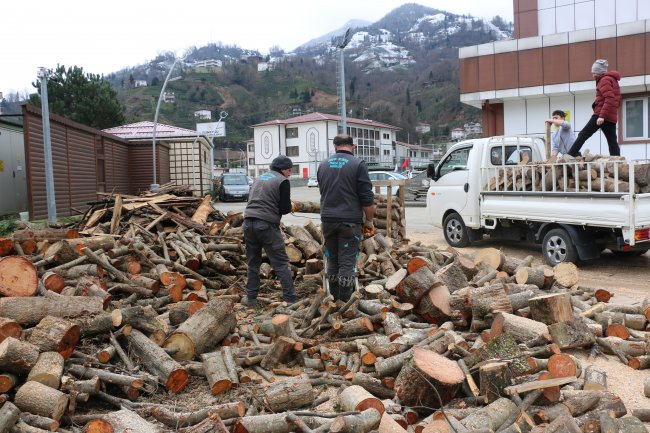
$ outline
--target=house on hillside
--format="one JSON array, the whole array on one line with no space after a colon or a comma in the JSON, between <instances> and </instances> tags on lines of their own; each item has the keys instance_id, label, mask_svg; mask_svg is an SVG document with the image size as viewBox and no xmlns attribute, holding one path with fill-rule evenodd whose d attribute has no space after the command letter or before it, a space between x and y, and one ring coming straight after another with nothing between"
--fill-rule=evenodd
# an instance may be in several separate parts
<instances>
[{"instance_id":1,"label":"house on hillside","mask_svg":"<svg viewBox=\"0 0 650 433\"><path fill-rule=\"evenodd\" d=\"M156 131L156 146L161 145L169 148L168 159L158 161L158 164L169 166L169 175L170 181L178 185L186 185L191 186L195 195L204 195L212 190L212 183L213 147L208 137L200 135L196 131L164 124L157 122ZM119 126L103 130L103 132L117 136L132 144L151 148L153 136L153 122L144 121L136 123ZM147 178L145 182L152 183Z\"/></svg>"},{"instance_id":2,"label":"house on hillside","mask_svg":"<svg viewBox=\"0 0 650 433\"><path fill-rule=\"evenodd\" d=\"M168 103L175 103L175 93L173 92L167 92L167 91L163 93L163 102Z\"/></svg>"},{"instance_id":3,"label":"house on hillside","mask_svg":"<svg viewBox=\"0 0 650 433\"><path fill-rule=\"evenodd\" d=\"M134 86L135 88L142 87L147 87L147 85L148 85L146 80L135 80L134 82Z\"/></svg>"},{"instance_id":4,"label":"house on hillside","mask_svg":"<svg viewBox=\"0 0 650 433\"><path fill-rule=\"evenodd\" d=\"M431 131L431 128L430 124L419 122L416 126L416 132L423 134L427 133Z\"/></svg>"},{"instance_id":5,"label":"house on hillside","mask_svg":"<svg viewBox=\"0 0 650 433\"><path fill-rule=\"evenodd\" d=\"M196 110L198 111L194 111L194 117L201 119L207 119L207 120L211 119L211 111L209 110Z\"/></svg>"},{"instance_id":6,"label":"house on hillside","mask_svg":"<svg viewBox=\"0 0 650 433\"><path fill-rule=\"evenodd\" d=\"M341 116L315 112L287 119L278 119L251 126L254 132L254 143L247 145L249 174L255 177L267 171L272 160L280 154L288 155L294 163L292 176L305 178L315 175L319 162L334 153L333 140L338 133ZM347 118L347 133L352 136L356 145L356 154L372 167L393 169L395 162L395 149L394 144L399 127L370 120Z\"/></svg>"},{"instance_id":7,"label":"house on hillside","mask_svg":"<svg viewBox=\"0 0 650 433\"><path fill-rule=\"evenodd\" d=\"M465 138L466 134L465 129L461 128L455 128L451 130L451 140L461 140Z\"/></svg>"},{"instance_id":8,"label":"house on hillside","mask_svg":"<svg viewBox=\"0 0 650 433\"><path fill-rule=\"evenodd\" d=\"M419 169L426 168L431 161L433 154L433 150L431 145L419 145L396 141L395 146L395 164L400 168L407 169Z\"/></svg>"},{"instance_id":9,"label":"house on hillside","mask_svg":"<svg viewBox=\"0 0 650 433\"><path fill-rule=\"evenodd\" d=\"M483 131L482 128L481 124L477 122L473 122L469 123L465 123L463 127L466 136L473 135L481 135Z\"/></svg>"},{"instance_id":10,"label":"house on hillside","mask_svg":"<svg viewBox=\"0 0 650 433\"><path fill-rule=\"evenodd\" d=\"M191 64L192 69L203 68L221 68L223 64L222 60L216 59L207 59L203 60L198 60Z\"/></svg>"},{"instance_id":11,"label":"house on hillside","mask_svg":"<svg viewBox=\"0 0 650 433\"><path fill-rule=\"evenodd\" d=\"M648 159L650 144L650 64L647 60L650 55L650 2L623 0L566 0L556 2L551 0L514 0L515 39L459 48L461 102L481 108L483 130L485 136L518 134L544 136L546 120L556 108L569 112L572 125L577 132L581 130L593 113L591 106L595 96L595 82L591 74L591 66L595 59L608 59L610 70L618 70L622 77L620 81L622 96L618 119L618 138L622 155L632 159ZM593 153L609 154L607 143L602 133L596 133L585 143L583 150L589 149Z\"/></svg>"}]
</instances>

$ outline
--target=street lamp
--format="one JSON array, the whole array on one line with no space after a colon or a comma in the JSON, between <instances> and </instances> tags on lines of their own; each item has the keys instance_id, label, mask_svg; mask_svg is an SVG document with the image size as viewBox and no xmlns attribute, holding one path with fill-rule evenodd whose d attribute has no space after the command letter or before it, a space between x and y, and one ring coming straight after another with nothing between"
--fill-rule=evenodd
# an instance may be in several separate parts
<instances>
[{"instance_id":1,"label":"street lamp","mask_svg":"<svg viewBox=\"0 0 650 433\"><path fill-rule=\"evenodd\" d=\"M153 182L150 187L151 191L154 191L158 189L160 185L157 184L156 173L157 168L156 159L156 140L157 122L162 99L168 82L177 80L182 77L176 77L170 81L170 77L175 67L178 62L183 60L183 58L179 58L175 60L170 69L163 84L160 95L158 100L154 118L152 136L153 165Z\"/></svg>"},{"instance_id":2,"label":"street lamp","mask_svg":"<svg viewBox=\"0 0 650 433\"><path fill-rule=\"evenodd\" d=\"M340 87L340 105L341 127L341 133L345 134L347 130L346 97L345 88L344 60L344 49L350 41L351 37L350 32L350 27L346 31L341 43L337 45L340 55L339 59L340 65L339 85Z\"/></svg>"}]
</instances>

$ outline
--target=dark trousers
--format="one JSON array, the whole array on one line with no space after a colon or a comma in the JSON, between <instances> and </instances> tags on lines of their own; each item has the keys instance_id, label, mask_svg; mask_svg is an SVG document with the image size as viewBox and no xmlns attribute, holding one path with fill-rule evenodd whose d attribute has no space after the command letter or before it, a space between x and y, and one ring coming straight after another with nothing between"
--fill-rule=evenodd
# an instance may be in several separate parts
<instances>
[{"instance_id":1,"label":"dark trousers","mask_svg":"<svg viewBox=\"0 0 650 433\"><path fill-rule=\"evenodd\" d=\"M347 302L355 288L356 262L358 256L361 239L361 224L341 222L323 222L321 227L323 232L325 247L325 254L327 258L327 267L326 271L330 285L330 292L336 298Z\"/></svg>"},{"instance_id":2,"label":"dark trousers","mask_svg":"<svg viewBox=\"0 0 650 433\"><path fill-rule=\"evenodd\" d=\"M599 126L597 123L598 115L594 114L579 134L568 153L570 156L578 156L579 152L585 141L589 138L600 128L607 139L610 156L620 156L620 148L617 141L616 132L616 124L605 120L603 124Z\"/></svg>"},{"instance_id":3,"label":"dark trousers","mask_svg":"<svg viewBox=\"0 0 650 433\"><path fill-rule=\"evenodd\" d=\"M283 300L295 303L295 292L292 275L289 266L289 260L286 253L284 241L279 225L273 224L266 221L254 218L246 218L244 222L244 236L246 248L246 259L248 268L246 288L248 299L256 299L260 288L260 267L262 263L262 249L263 247L272 267L280 280L283 292Z\"/></svg>"}]
</instances>

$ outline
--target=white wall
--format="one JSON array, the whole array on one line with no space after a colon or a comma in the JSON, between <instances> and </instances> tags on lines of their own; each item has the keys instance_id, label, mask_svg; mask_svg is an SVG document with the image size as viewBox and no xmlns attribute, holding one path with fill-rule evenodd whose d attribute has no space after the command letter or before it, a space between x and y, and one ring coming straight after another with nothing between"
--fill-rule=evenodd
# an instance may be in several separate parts
<instances>
[{"instance_id":1,"label":"white wall","mask_svg":"<svg viewBox=\"0 0 650 433\"><path fill-rule=\"evenodd\" d=\"M650 0L538 0L538 27L539 35L544 35L618 24L650 19Z\"/></svg>"}]
</instances>

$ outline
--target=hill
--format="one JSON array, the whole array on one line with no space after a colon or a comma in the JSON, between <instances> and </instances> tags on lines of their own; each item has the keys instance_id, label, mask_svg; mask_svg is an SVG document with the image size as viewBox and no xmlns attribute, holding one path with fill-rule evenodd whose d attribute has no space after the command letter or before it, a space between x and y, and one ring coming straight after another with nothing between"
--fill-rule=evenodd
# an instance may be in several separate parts
<instances>
[{"instance_id":1,"label":"hill","mask_svg":"<svg viewBox=\"0 0 650 433\"><path fill-rule=\"evenodd\" d=\"M457 47L482 43L511 37L512 25L497 17L490 21L451 13L414 4L407 4L395 9L377 22L352 29L350 42L344 51L346 80L347 106L351 116L368 118L402 127L398 140L426 142L447 136L450 129L468 122L479 120L480 111L459 103ZM289 54L275 47L268 55L234 46L215 44L190 48L177 71L183 78L168 83L167 91L174 93L175 103L162 103L159 121L193 129L197 120L192 113L198 110L211 110L214 120L222 110L228 111L227 137L221 141L230 145L241 143L252 137L251 125L275 118L285 118L311 111L337 113L337 52L335 47L346 29L342 28L304 44ZM175 59L172 54L164 54L148 63L110 74L108 78L117 89L129 122L152 119L162 82ZM416 134L415 127L420 122L432 125L431 132L425 135ZM208 67L196 65L200 60L211 60L213 66ZM136 80L147 80L148 87L134 87Z\"/></svg>"}]
</instances>

